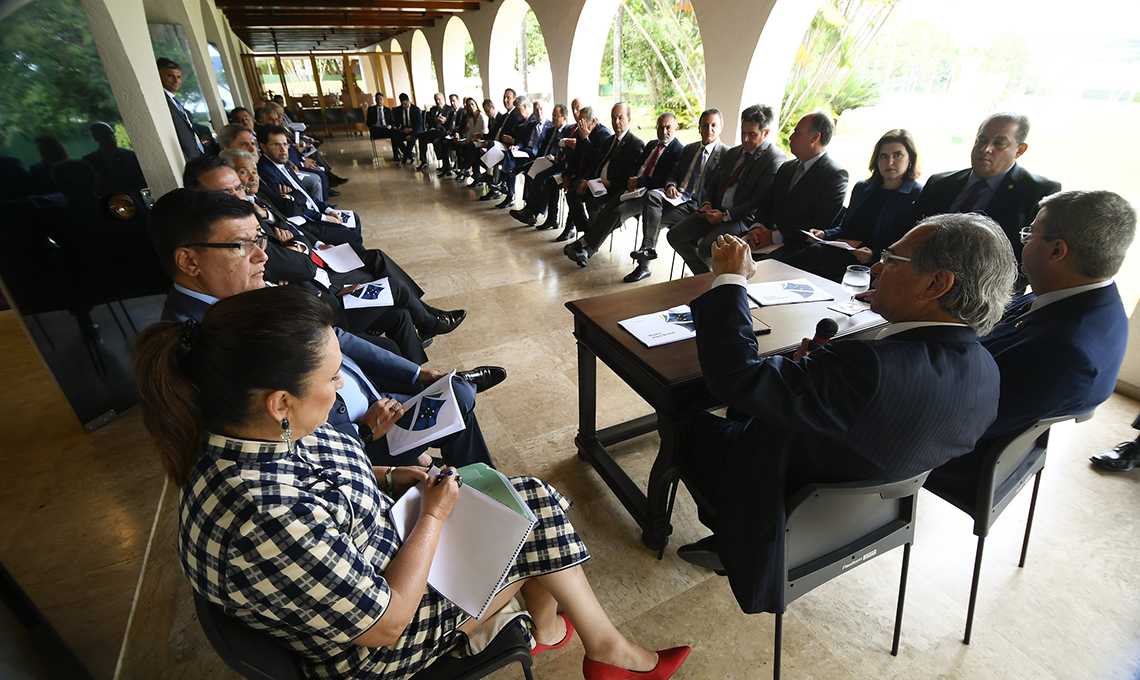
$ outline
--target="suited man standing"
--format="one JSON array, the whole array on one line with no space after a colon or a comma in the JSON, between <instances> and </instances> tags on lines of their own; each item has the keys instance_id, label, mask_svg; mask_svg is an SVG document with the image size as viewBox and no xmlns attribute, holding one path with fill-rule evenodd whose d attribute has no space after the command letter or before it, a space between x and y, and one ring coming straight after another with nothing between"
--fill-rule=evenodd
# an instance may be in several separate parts
<instances>
[{"instance_id":1,"label":"suited man standing","mask_svg":"<svg viewBox=\"0 0 1140 680\"><path fill-rule=\"evenodd\" d=\"M722 156L729 148L719 140L724 120L719 109L712 108L702 113L699 124L701 139L684 147L679 160L674 166L661 191L649 191L643 197L626 202L631 206L625 210L641 209L643 237L639 248L629 254L638 263L633 271L622 278L625 283L633 283L648 277L651 273L649 262L658 257L655 248L661 227L671 228L685 218L695 213L703 203L710 178L715 176Z\"/></svg>"},{"instance_id":2,"label":"suited man standing","mask_svg":"<svg viewBox=\"0 0 1140 680\"><path fill-rule=\"evenodd\" d=\"M717 167L716 175L710 175L700 208L695 212L680 220L669 232L668 241L694 274L710 272L712 243L722 234L740 235L747 231L759 204L769 193L777 172L786 159L786 155L772 143L769 137L775 113L769 106L758 104L747 107L741 114L741 144L725 152Z\"/></svg>"},{"instance_id":3,"label":"suited man standing","mask_svg":"<svg viewBox=\"0 0 1140 680\"><path fill-rule=\"evenodd\" d=\"M393 127L391 137L395 159L407 165L415 160L415 147L416 135L423 132L424 128L422 114L419 108L411 103L409 96L402 92L399 96L399 106L392 111Z\"/></svg>"},{"instance_id":4,"label":"suited man standing","mask_svg":"<svg viewBox=\"0 0 1140 680\"><path fill-rule=\"evenodd\" d=\"M1060 183L1027 171L1016 162L1028 150L1029 118L1021 114L1004 112L990 115L980 124L971 154L971 169L937 174L931 177L908 215L909 220L917 220L927 215L946 212L977 212L985 214L999 223L1009 239L1020 263L1022 246L1018 232L1034 219L1040 198L1062 190ZM1026 279L1020 277L1017 286L1023 288Z\"/></svg>"},{"instance_id":5,"label":"suited man standing","mask_svg":"<svg viewBox=\"0 0 1140 680\"><path fill-rule=\"evenodd\" d=\"M638 168L636 174L629 177L622 191L613 191L605 205L592 216L585 234L566 248L575 250L577 264L583 267L609 235L630 216L640 213L640 198L622 202L623 193L641 190L662 190L681 154L683 147L675 137L678 127L676 115L671 112L665 112L659 116L656 125L657 138L645 147L634 165Z\"/></svg>"},{"instance_id":6,"label":"suited man standing","mask_svg":"<svg viewBox=\"0 0 1140 680\"><path fill-rule=\"evenodd\" d=\"M561 241L569 239L573 233L584 234L587 228L590 214L597 213L613 196L623 194L628 178L637 172L637 160L645 146L644 142L630 131L631 110L627 103L619 102L611 108L611 121L614 133L599 147L590 145L590 149L598 148L595 155L585 149L577 150L579 154L588 153L585 159L590 169L578 179L572 191L567 190L568 223L564 232L556 240ZM577 256L578 250L573 244L567 244L563 252L580 266L586 266ZM587 183L592 179L596 179L606 190L596 197Z\"/></svg>"},{"instance_id":7,"label":"suited man standing","mask_svg":"<svg viewBox=\"0 0 1140 680\"><path fill-rule=\"evenodd\" d=\"M1034 290L1008 309L1002 322L980 342L993 355L1001 375L1001 394L997 417L972 452L949 462L932 472L926 487L953 497L973 497L979 483L980 467L990 445L1003 436L1040 419L1089 412L1112 396L1128 340L1128 320L1113 276L1117 273L1133 240L1137 218L1133 207L1117 194L1106 191L1071 191L1053 194L1041 200L1034 224L1022 230L1022 270ZM1093 463L1106 469L1122 469L1120 456L1109 453L1091 458ZM1014 471L1008 485L1016 482L1019 475ZM1003 493L999 479L998 498Z\"/></svg>"},{"instance_id":8,"label":"suited man standing","mask_svg":"<svg viewBox=\"0 0 1140 680\"><path fill-rule=\"evenodd\" d=\"M206 152L194 130L194 123L192 115L183 105L176 95L182 85L182 76L179 63L164 57L157 59L157 66L180 146L187 161Z\"/></svg>"},{"instance_id":9,"label":"suited man standing","mask_svg":"<svg viewBox=\"0 0 1140 680\"><path fill-rule=\"evenodd\" d=\"M945 215L929 218L883 252L882 261L873 268L878 283L869 296L872 308L890 323L874 340L836 340L809 353L806 338L793 359L781 356L758 358L744 284L756 269L746 242L726 234L713 245L713 289L691 303L700 365L711 393L731 407L728 419L702 412L692 418L680 475L698 502L701 520L715 535L677 550L682 559L707 568L726 570L735 596L744 612L783 612L783 586L785 500L807 484L906 479L970 451L998 411L999 375L993 357L976 341L997 323L1008 300L1016 269L1008 241L992 221L977 215Z\"/></svg>"},{"instance_id":10,"label":"suited man standing","mask_svg":"<svg viewBox=\"0 0 1140 680\"><path fill-rule=\"evenodd\" d=\"M828 229L833 225L843 207L848 185L848 173L825 152L834 132L834 121L828 113L818 110L801 118L789 137L789 147L796 159L781 167L770 191L759 204L755 219L757 223L750 229L746 238L753 249L776 244L784 244L774 255L779 260L800 251L807 243L806 231Z\"/></svg>"}]
</instances>

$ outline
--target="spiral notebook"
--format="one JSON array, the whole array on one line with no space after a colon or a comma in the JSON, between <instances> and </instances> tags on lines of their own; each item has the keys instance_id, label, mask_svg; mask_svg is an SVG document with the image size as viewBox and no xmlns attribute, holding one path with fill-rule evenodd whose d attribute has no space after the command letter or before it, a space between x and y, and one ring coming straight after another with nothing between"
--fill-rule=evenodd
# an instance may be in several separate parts
<instances>
[{"instance_id":1,"label":"spiral notebook","mask_svg":"<svg viewBox=\"0 0 1140 680\"><path fill-rule=\"evenodd\" d=\"M475 618L482 617L496 593L501 587L537 521L505 476L484 464L479 463L458 469L464 481L454 506L443 526L438 546L429 571L428 585ZM390 509L390 515L402 541L411 532L418 517L422 490L418 486L406 492ZM433 468L429 474L429 483L433 482L440 470Z\"/></svg>"}]
</instances>

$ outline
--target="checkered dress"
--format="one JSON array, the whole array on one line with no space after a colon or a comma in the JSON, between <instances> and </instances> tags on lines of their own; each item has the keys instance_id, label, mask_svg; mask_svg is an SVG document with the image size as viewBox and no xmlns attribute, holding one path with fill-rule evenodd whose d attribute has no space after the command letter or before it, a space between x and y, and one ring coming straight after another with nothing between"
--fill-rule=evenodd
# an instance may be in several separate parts
<instances>
[{"instance_id":1,"label":"checkered dress","mask_svg":"<svg viewBox=\"0 0 1140 680\"><path fill-rule=\"evenodd\" d=\"M368 458L355 440L326 425L297 442L292 454L284 443L249 441L211 435L180 499L179 552L183 569L194 589L243 623L272 635L302 657L308 678L380 677L394 680L409 677L449 651L463 655L465 636L456 629L470 617L435 591L426 587L417 612L399 640L392 647L366 648L350 643L377 622L389 604L390 592L383 573L401 545L387 512L394 501L378 490ZM590 557L564 513L571 503L542 481L516 476L510 480L539 520L505 583L572 567Z\"/></svg>"}]
</instances>

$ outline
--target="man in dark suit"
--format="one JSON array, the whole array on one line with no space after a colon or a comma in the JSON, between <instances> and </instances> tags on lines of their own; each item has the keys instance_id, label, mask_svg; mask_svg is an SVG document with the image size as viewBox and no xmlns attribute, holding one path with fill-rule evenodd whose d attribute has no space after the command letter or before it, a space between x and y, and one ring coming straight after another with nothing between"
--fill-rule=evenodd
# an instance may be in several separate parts
<instances>
[{"instance_id":1,"label":"man in dark suit","mask_svg":"<svg viewBox=\"0 0 1140 680\"><path fill-rule=\"evenodd\" d=\"M1034 223L1023 231L1022 269L1034 291L1009 308L1002 322L980 342L993 355L1001 375L1001 395L997 417L972 452L949 462L932 472L926 486L954 497L972 497L978 486L980 466L991 444L1002 436L1040 419L1089 412L1112 395L1128 341L1128 319L1112 276L1116 275L1133 240L1137 214L1125 199L1109 191L1069 191L1042 198ZM1121 460L1119 456L1092 459L1098 466L1117 469L1103 462ZM1005 483L1013 485L1020 475L1015 473ZM1005 492L999 485L998 498Z\"/></svg>"},{"instance_id":2,"label":"man in dark suit","mask_svg":"<svg viewBox=\"0 0 1140 680\"><path fill-rule=\"evenodd\" d=\"M259 171L269 190L269 195L278 209L288 216L300 215L311 221L324 221L340 225L359 232L360 228L359 217L353 214L351 223L345 223L343 216L332 206L314 197L303 188L300 180L289 166L289 133L285 128L275 125L263 125L260 130L260 146ZM282 193L281 187L288 189L287 193Z\"/></svg>"},{"instance_id":3,"label":"man in dark suit","mask_svg":"<svg viewBox=\"0 0 1140 680\"><path fill-rule=\"evenodd\" d=\"M118 147L114 130L108 123L98 122L91 125L90 131L99 148L82 159L92 166L99 178L99 190L102 195L117 193L125 193L138 200L140 190L146 187L147 183L134 151Z\"/></svg>"},{"instance_id":4,"label":"man in dark suit","mask_svg":"<svg viewBox=\"0 0 1140 680\"><path fill-rule=\"evenodd\" d=\"M530 120L531 101L526 97L509 97L513 107L508 110L508 114L501 125L490 138L487 148L491 148L496 142L501 145L504 151L504 160L489 169L480 161L478 167L483 170L477 175L475 185L490 184L487 193L480 197L479 201L491 201L502 197L506 190L502 183L504 163L510 154L509 148L516 145L516 136L521 138ZM508 96L504 93L504 102L508 101Z\"/></svg>"},{"instance_id":5,"label":"man in dark suit","mask_svg":"<svg viewBox=\"0 0 1140 680\"><path fill-rule=\"evenodd\" d=\"M393 151L396 161L408 164L415 160L415 145L416 135L423 132L424 128L422 114L419 108L411 103L409 96L402 92L399 96L399 106L392 110L393 128L391 132Z\"/></svg>"},{"instance_id":6,"label":"man in dark suit","mask_svg":"<svg viewBox=\"0 0 1140 680\"><path fill-rule=\"evenodd\" d=\"M834 122L828 113L818 110L803 117L797 124L789 138L789 147L796 159L781 166L770 191L765 195L756 212L754 225L745 238L754 250L777 244L784 244L774 253L778 260L800 251L808 243L805 231L829 229L842 210L848 183L848 172L826 153L826 146L830 143L834 130Z\"/></svg>"},{"instance_id":7,"label":"man in dark suit","mask_svg":"<svg viewBox=\"0 0 1140 680\"><path fill-rule=\"evenodd\" d=\"M157 59L157 66L171 116L185 160L189 160L204 153L204 148L194 130L193 116L176 96L182 84L182 77L179 63L164 57Z\"/></svg>"},{"instance_id":8,"label":"man in dark suit","mask_svg":"<svg viewBox=\"0 0 1140 680\"><path fill-rule=\"evenodd\" d=\"M163 310L163 319L183 321L190 318L200 321L208 307L220 299L261 287L266 254L260 246L257 219L251 204L221 192L178 189L161 197L152 210L148 227L162 265L174 282ZM384 438L373 439L370 425L390 400L405 401L428 384L446 375L444 371L426 369L372 345L338 328L337 335L345 360L345 384L329 414L329 423L362 442L376 465L416 464L424 447L395 457L389 456ZM505 371L498 367L481 367L458 373L452 381L467 427L461 432L432 443L449 464L460 465L481 462L492 464L473 410L475 393L488 389L505 379ZM203 243L225 247L204 247Z\"/></svg>"},{"instance_id":9,"label":"man in dark suit","mask_svg":"<svg viewBox=\"0 0 1140 680\"><path fill-rule=\"evenodd\" d=\"M452 94L450 98L450 105L446 104L442 93L436 93L434 97L435 103L428 113L425 122L425 130L416 136L420 154L420 163L416 170L424 170L427 166L427 145L437 146L437 142L447 134L453 132L455 128L456 108L458 104L458 95Z\"/></svg>"},{"instance_id":10,"label":"man in dark suit","mask_svg":"<svg viewBox=\"0 0 1140 680\"><path fill-rule=\"evenodd\" d=\"M728 419L702 412L692 419L680 474L698 502L701 520L715 535L679 549L678 555L693 564L726 571L739 604L746 613L783 611L783 548L785 499L809 483L905 479L969 451L998 412L999 374L993 359L976 340L999 320L1016 273L1010 246L995 224L981 216L945 215L925 221L884 252L883 262L874 266L878 286L869 294L872 308L891 323L873 340L838 340L810 352L807 338L793 359L781 356L758 358L744 284L756 270L747 243L730 235L720 236L713 250L713 289L692 302L698 354L705 381L713 395L730 406Z\"/></svg>"},{"instance_id":11,"label":"man in dark suit","mask_svg":"<svg viewBox=\"0 0 1140 680\"><path fill-rule=\"evenodd\" d=\"M569 146L577 140L578 122L580 113L579 100L575 99L572 104L573 118L569 118L570 114L561 103L555 106L552 113L553 125L551 134L543 143L542 155L553 163L550 167L535 174L532 179L528 173L525 199L526 203L522 210L511 210L509 214L514 218L537 229L549 229L558 227L557 208L552 212L552 219L546 219L549 206L557 206L559 193L562 189L561 178L566 169L566 161L573 148ZM544 218L543 224L537 225L539 218Z\"/></svg>"},{"instance_id":12,"label":"man in dark suit","mask_svg":"<svg viewBox=\"0 0 1140 680\"><path fill-rule=\"evenodd\" d=\"M1030 127L1029 118L1018 113L995 113L984 120L979 128L971 154L971 169L937 174L930 177L907 217L908 222L912 223L927 215L952 212L977 212L985 214L998 222L1010 240L1016 257L1020 263L1022 247L1018 232L1034 219L1040 199L1061 190L1061 183L1027 172L1016 161L1029 149L1026 141ZM1024 289L1025 280L1022 276L1016 285Z\"/></svg>"},{"instance_id":13,"label":"man in dark suit","mask_svg":"<svg viewBox=\"0 0 1140 680\"><path fill-rule=\"evenodd\" d=\"M552 121L545 118L545 103L537 100L532 104L533 114L525 123L514 144L509 146L501 167L502 174L504 178L502 191L505 195L504 200L495 206L499 209L511 208L515 203L516 179L518 174L528 169L533 161L543 154L544 142L552 137L548 134L553 128ZM519 157L516 153L524 154Z\"/></svg>"},{"instance_id":14,"label":"man in dark suit","mask_svg":"<svg viewBox=\"0 0 1140 680\"><path fill-rule=\"evenodd\" d=\"M370 140L392 139L393 124L392 111L384 105L384 94L379 92L375 94L375 103L367 108L366 115L366 125L369 129ZM393 144L393 163L399 160L395 155L395 148Z\"/></svg>"},{"instance_id":15,"label":"man in dark suit","mask_svg":"<svg viewBox=\"0 0 1140 680\"><path fill-rule=\"evenodd\" d=\"M611 121L614 133L599 146L579 144L585 148L575 150L589 169L577 178L572 190L567 190L568 223L564 232L555 240L559 241L570 240L572 233L585 234L590 216L598 211L615 195L620 196L624 191L628 178L637 172L637 161L644 147L644 142L629 130L631 113L629 105L619 101L611 108ZM573 242L564 247L564 253L573 261L584 267L586 263L580 249ZM591 187L591 183L602 188L598 191Z\"/></svg>"},{"instance_id":16,"label":"man in dark suit","mask_svg":"<svg viewBox=\"0 0 1140 680\"><path fill-rule=\"evenodd\" d=\"M636 173L628 178L621 190L613 190L605 205L592 216L585 233L575 242L566 247L576 251L576 262L582 267L595 254L608 236L629 217L640 213L640 197L623 201L624 192L659 190L663 189L681 154L683 147L675 135L678 128L676 116L671 111L659 115L656 125L657 138L645 147L634 165Z\"/></svg>"},{"instance_id":17,"label":"man in dark suit","mask_svg":"<svg viewBox=\"0 0 1140 680\"><path fill-rule=\"evenodd\" d=\"M669 242L695 275L710 271L712 243L722 234L740 235L746 232L752 221L760 201L768 195L777 171L786 159L785 155L769 138L774 117L771 107L759 104L747 107L741 114L741 145L726 151L718 164L716 174L710 175L699 209L680 220L668 233Z\"/></svg>"}]
</instances>

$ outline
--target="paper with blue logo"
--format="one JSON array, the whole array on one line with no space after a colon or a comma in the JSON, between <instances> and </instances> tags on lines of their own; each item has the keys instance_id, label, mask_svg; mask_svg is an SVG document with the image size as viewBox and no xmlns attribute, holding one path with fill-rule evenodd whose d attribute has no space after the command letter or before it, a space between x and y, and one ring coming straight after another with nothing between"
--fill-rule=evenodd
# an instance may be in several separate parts
<instances>
[{"instance_id":1,"label":"paper with blue logo","mask_svg":"<svg viewBox=\"0 0 1140 680\"><path fill-rule=\"evenodd\" d=\"M393 296L390 288L388 276L375 281L359 285L353 292L341 296L342 303L345 309L351 309L369 307L391 307L394 303Z\"/></svg>"},{"instance_id":2,"label":"paper with blue logo","mask_svg":"<svg viewBox=\"0 0 1140 680\"><path fill-rule=\"evenodd\" d=\"M456 371L452 371L403 404L404 414L386 435L390 454L395 456L464 429L466 425L454 394L452 380Z\"/></svg>"}]
</instances>

